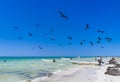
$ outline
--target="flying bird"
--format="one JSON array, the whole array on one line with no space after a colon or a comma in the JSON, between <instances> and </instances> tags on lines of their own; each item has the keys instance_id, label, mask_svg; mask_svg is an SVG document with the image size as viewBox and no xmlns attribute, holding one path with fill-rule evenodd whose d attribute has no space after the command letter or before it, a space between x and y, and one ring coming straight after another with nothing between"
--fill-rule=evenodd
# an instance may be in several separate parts
<instances>
[{"instance_id":1,"label":"flying bird","mask_svg":"<svg viewBox=\"0 0 120 82\"><path fill-rule=\"evenodd\" d=\"M104 33L104 31L102 30L97 30L98 33Z\"/></svg>"},{"instance_id":2,"label":"flying bird","mask_svg":"<svg viewBox=\"0 0 120 82\"><path fill-rule=\"evenodd\" d=\"M90 43L93 47L94 45L92 41L91 40Z\"/></svg>"},{"instance_id":3,"label":"flying bird","mask_svg":"<svg viewBox=\"0 0 120 82\"><path fill-rule=\"evenodd\" d=\"M81 40L80 45L83 45L83 42Z\"/></svg>"},{"instance_id":4,"label":"flying bird","mask_svg":"<svg viewBox=\"0 0 120 82\"><path fill-rule=\"evenodd\" d=\"M99 37L98 35L98 40L101 41L100 35Z\"/></svg>"},{"instance_id":5,"label":"flying bird","mask_svg":"<svg viewBox=\"0 0 120 82\"><path fill-rule=\"evenodd\" d=\"M38 47L40 50L43 49L40 45Z\"/></svg>"},{"instance_id":6,"label":"flying bird","mask_svg":"<svg viewBox=\"0 0 120 82\"><path fill-rule=\"evenodd\" d=\"M68 43L68 45L72 45L72 43Z\"/></svg>"},{"instance_id":7,"label":"flying bird","mask_svg":"<svg viewBox=\"0 0 120 82\"><path fill-rule=\"evenodd\" d=\"M35 24L37 28L38 27L41 26L39 24Z\"/></svg>"},{"instance_id":8,"label":"flying bird","mask_svg":"<svg viewBox=\"0 0 120 82\"><path fill-rule=\"evenodd\" d=\"M59 9L58 11L62 18L67 19L68 21L68 17L63 14Z\"/></svg>"},{"instance_id":9,"label":"flying bird","mask_svg":"<svg viewBox=\"0 0 120 82\"><path fill-rule=\"evenodd\" d=\"M105 38L105 41L106 39L109 43L112 39L113 38Z\"/></svg>"},{"instance_id":10,"label":"flying bird","mask_svg":"<svg viewBox=\"0 0 120 82\"><path fill-rule=\"evenodd\" d=\"M104 48L104 46L101 46L101 48Z\"/></svg>"},{"instance_id":11,"label":"flying bird","mask_svg":"<svg viewBox=\"0 0 120 82\"><path fill-rule=\"evenodd\" d=\"M19 29L20 28L16 26L12 27L15 29Z\"/></svg>"},{"instance_id":12,"label":"flying bird","mask_svg":"<svg viewBox=\"0 0 120 82\"><path fill-rule=\"evenodd\" d=\"M24 40L22 39L24 38L20 37L17 39Z\"/></svg>"},{"instance_id":13,"label":"flying bird","mask_svg":"<svg viewBox=\"0 0 120 82\"><path fill-rule=\"evenodd\" d=\"M55 29L50 29L51 32L55 31L53 30Z\"/></svg>"},{"instance_id":14,"label":"flying bird","mask_svg":"<svg viewBox=\"0 0 120 82\"><path fill-rule=\"evenodd\" d=\"M95 42L99 44L100 44L100 41Z\"/></svg>"},{"instance_id":15,"label":"flying bird","mask_svg":"<svg viewBox=\"0 0 120 82\"><path fill-rule=\"evenodd\" d=\"M89 24L86 24L85 30L88 30L89 28Z\"/></svg>"},{"instance_id":16,"label":"flying bird","mask_svg":"<svg viewBox=\"0 0 120 82\"><path fill-rule=\"evenodd\" d=\"M32 37L33 36L32 33L28 32L28 35Z\"/></svg>"},{"instance_id":17,"label":"flying bird","mask_svg":"<svg viewBox=\"0 0 120 82\"><path fill-rule=\"evenodd\" d=\"M72 36L68 36L68 39L71 40L72 40Z\"/></svg>"}]
</instances>

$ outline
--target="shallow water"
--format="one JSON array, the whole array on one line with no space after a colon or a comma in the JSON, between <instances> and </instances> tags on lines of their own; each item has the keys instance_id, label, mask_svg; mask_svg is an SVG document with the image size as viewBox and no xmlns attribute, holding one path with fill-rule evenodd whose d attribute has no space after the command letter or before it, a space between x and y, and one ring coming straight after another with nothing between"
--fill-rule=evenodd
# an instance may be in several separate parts
<instances>
[{"instance_id":1,"label":"shallow water","mask_svg":"<svg viewBox=\"0 0 120 82\"><path fill-rule=\"evenodd\" d=\"M62 70L67 69L74 66L70 61L70 58L65 59L57 58L50 58L48 57L49 58L45 57L47 58L42 57L44 58L40 57L41 58L37 57L39 58L29 57L30 58L24 57L19 57L21 58L15 57L7 57L5 58L0 58L0 82L17 82L21 80L32 79L38 77L45 76L54 72ZM73 60L88 61L94 61L94 58L73 58ZM52 59L55 59L56 61L54 64L52 61ZM6 62L3 61L6 60Z\"/></svg>"}]
</instances>

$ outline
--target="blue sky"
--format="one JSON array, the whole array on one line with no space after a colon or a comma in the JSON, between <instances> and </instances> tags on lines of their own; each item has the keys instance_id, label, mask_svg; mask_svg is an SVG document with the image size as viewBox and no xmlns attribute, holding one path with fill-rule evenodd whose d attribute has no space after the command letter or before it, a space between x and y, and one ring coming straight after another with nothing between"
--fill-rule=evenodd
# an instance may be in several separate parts
<instances>
[{"instance_id":1,"label":"blue sky","mask_svg":"<svg viewBox=\"0 0 120 82\"><path fill-rule=\"evenodd\" d=\"M105 56L112 56L117 55L118 57L120 53L119 48L120 50L120 37L119 39L120 31L120 25L119 20L120 22L120 7L119 5L120 1L118 0L1 0L0 3L0 53L1 51L0 56L82 56L96 56L100 55ZM69 20L62 18L58 12L58 10L62 11L66 16L68 16ZM101 44L96 44L97 38L99 35L102 39ZM105 37L109 37L112 38L112 42L108 42L104 40ZM105 31L105 33L101 34L95 31L100 29ZM84 29L87 23L88 24L89 24L90 29L86 31ZM81 42L84 38L86 41L81 47L80 42L80 40ZM72 36L73 40L68 40L67 38L69 35ZM94 46L89 45L89 41L90 41L94 42ZM51 37L55 37L56 41L51 41L50 39ZM31 32L33 36L32 37L28 36L28 32ZM18 27L18 29L13 29L14 25ZM43 49L40 50L38 47L39 44ZM23 39L24 40L19 40L18 37L22 37ZM50 32L50 29L54 29L54 32ZM47 36L43 36L44 33L47 33ZM72 45L68 45L68 43L72 43ZM36 24L39 24L39 27L36 26ZM102 49L101 46L105 46Z\"/></svg>"}]
</instances>

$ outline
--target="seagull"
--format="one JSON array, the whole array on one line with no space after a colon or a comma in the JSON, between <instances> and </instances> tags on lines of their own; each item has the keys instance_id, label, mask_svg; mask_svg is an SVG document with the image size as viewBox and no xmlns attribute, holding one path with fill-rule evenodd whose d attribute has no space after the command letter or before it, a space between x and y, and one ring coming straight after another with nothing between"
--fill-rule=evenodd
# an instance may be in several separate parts
<instances>
[{"instance_id":1,"label":"seagull","mask_svg":"<svg viewBox=\"0 0 120 82\"><path fill-rule=\"evenodd\" d=\"M113 39L109 38L105 38L105 40L107 40L109 42Z\"/></svg>"},{"instance_id":2,"label":"seagull","mask_svg":"<svg viewBox=\"0 0 120 82\"><path fill-rule=\"evenodd\" d=\"M101 33L105 33L104 32L103 30L97 30L97 32Z\"/></svg>"},{"instance_id":3,"label":"seagull","mask_svg":"<svg viewBox=\"0 0 120 82\"><path fill-rule=\"evenodd\" d=\"M72 37L70 36L67 37L69 38L67 39L72 40Z\"/></svg>"},{"instance_id":4,"label":"seagull","mask_svg":"<svg viewBox=\"0 0 120 82\"><path fill-rule=\"evenodd\" d=\"M20 37L17 39L24 40L22 39L24 38Z\"/></svg>"},{"instance_id":5,"label":"seagull","mask_svg":"<svg viewBox=\"0 0 120 82\"><path fill-rule=\"evenodd\" d=\"M91 40L90 43L93 47L94 45L92 41Z\"/></svg>"},{"instance_id":6,"label":"seagull","mask_svg":"<svg viewBox=\"0 0 120 82\"><path fill-rule=\"evenodd\" d=\"M61 16L63 18L68 20L68 17L63 14L59 9L58 12Z\"/></svg>"},{"instance_id":7,"label":"seagull","mask_svg":"<svg viewBox=\"0 0 120 82\"><path fill-rule=\"evenodd\" d=\"M28 32L28 35L32 37L32 33Z\"/></svg>"},{"instance_id":8,"label":"seagull","mask_svg":"<svg viewBox=\"0 0 120 82\"><path fill-rule=\"evenodd\" d=\"M89 24L86 24L85 30L88 30L89 28Z\"/></svg>"},{"instance_id":9,"label":"seagull","mask_svg":"<svg viewBox=\"0 0 120 82\"><path fill-rule=\"evenodd\" d=\"M16 26L12 27L15 29L20 29Z\"/></svg>"},{"instance_id":10,"label":"seagull","mask_svg":"<svg viewBox=\"0 0 120 82\"><path fill-rule=\"evenodd\" d=\"M99 37L98 35L98 40L102 41L101 40L100 35Z\"/></svg>"}]
</instances>

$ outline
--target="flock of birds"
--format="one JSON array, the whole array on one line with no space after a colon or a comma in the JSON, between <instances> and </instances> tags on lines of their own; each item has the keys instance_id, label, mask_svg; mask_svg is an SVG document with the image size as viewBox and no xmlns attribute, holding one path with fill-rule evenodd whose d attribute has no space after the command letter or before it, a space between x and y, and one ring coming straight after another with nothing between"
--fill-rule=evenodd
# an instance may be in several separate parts
<instances>
[{"instance_id":1,"label":"flock of birds","mask_svg":"<svg viewBox=\"0 0 120 82\"><path fill-rule=\"evenodd\" d=\"M61 18L66 19L64 20L69 20L68 16L66 16L63 12L62 13L59 9L58 12ZM100 44L103 39L99 36L98 35L96 43L99 44ZM86 31L90 29L90 25L88 24L87 23L84 29ZM109 42L111 42L112 38L108 37L104 38L104 39L105 40ZM70 41L74 40L72 39L74 38L70 35L68 35L67 39ZM95 30L99 33L105 34L103 33L105 33L104 30ZM55 37L53 35L52 37L51 35L50 40L55 41L56 41ZM33 34L30 32L27 33L29 37L33 37ZM79 44L82 45L83 45L86 40L82 40L82 42L81 40ZM89 44L92 46L94 46L95 42L94 44L92 41L89 41ZM19 36L18 38L19 40L23 40L23 37ZM20 27L14 26L14 29L18 30L19 28ZM38 47L40 50L43 49L39 44ZM54 29L50 29L50 32L54 32L55 30ZM40 25L39 24L35 24L36 27L40 27ZM47 33L44 33L43 36L47 36ZM72 43L68 43L68 45L72 45ZM104 46L101 46L101 48L104 48Z\"/></svg>"}]
</instances>

